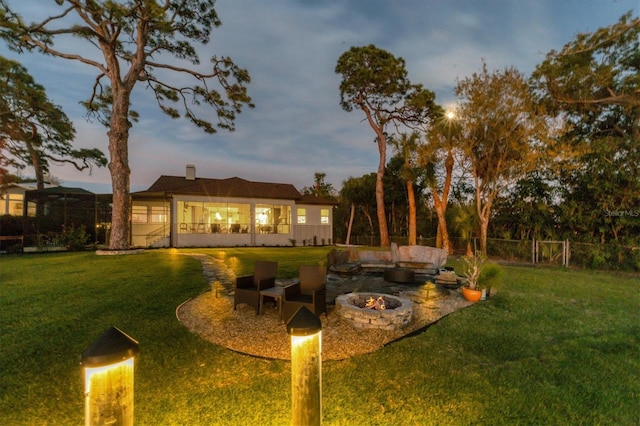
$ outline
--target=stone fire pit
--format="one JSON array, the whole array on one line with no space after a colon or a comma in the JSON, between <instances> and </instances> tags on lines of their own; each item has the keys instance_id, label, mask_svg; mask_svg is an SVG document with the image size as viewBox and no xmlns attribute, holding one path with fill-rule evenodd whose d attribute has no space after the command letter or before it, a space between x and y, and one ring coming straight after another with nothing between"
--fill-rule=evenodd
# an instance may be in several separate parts
<instances>
[{"instance_id":1,"label":"stone fire pit","mask_svg":"<svg viewBox=\"0 0 640 426\"><path fill-rule=\"evenodd\" d=\"M394 331L401 329L406 326L411 322L413 315L413 302L407 298L379 293L363 293L349 293L338 296L335 301L335 311L337 315L352 323L354 327L361 329L380 329ZM383 298L386 309L380 310L364 307L370 299L378 300L379 296Z\"/></svg>"}]
</instances>

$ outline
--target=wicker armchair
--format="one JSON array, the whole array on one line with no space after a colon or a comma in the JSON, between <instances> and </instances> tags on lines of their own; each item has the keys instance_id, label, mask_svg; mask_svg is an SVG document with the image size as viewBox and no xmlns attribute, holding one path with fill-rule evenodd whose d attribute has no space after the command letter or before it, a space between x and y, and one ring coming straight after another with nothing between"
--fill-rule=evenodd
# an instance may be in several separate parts
<instances>
[{"instance_id":1,"label":"wicker armchair","mask_svg":"<svg viewBox=\"0 0 640 426\"><path fill-rule=\"evenodd\" d=\"M259 313L260 291L274 286L278 263L269 261L256 261L254 267L254 275L242 276L236 278L234 297L234 311L238 304L244 303L255 308L257 314Z\"/></svg>"},{"instance_id":2,"label":"wicker armchair","mask_svg":"<svg viewBox=\"0 0 640 426\"><path fill-rule=\"evenodd\" d=\"M287 322L297 311L300 307L305 306L317 316L326 312L326 286L325 282L326 276L326 267L314 265L301 265L299 273L299 282L288 286L284 288L283 305L283 316Z\"/></svg>"}]
</instances>

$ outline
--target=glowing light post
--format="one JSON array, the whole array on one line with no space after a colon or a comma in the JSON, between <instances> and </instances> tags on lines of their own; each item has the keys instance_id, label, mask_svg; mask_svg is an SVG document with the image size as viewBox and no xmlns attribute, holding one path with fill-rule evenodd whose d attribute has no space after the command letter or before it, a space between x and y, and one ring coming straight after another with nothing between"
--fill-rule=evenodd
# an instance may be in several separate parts
<instances>
[{"instance_id":1,"label":"glowing light post","mask_svg":"<svg viewBox=\"0 0 640 426\"><path fill-rule=\"evenodd\" d=\"M114 326L107 330L90 346L82 354L81 362L83 369L85 388L85 426L93 426L111 425L126 426L133 425L134 395L134 359L139 352L138 342Z\"/></svg>"},{"instance_id":2,"label":"glowing light post","mask_svg":"<svg viewBox=\"0 0 640 426\"><path fill-rule=\"evenodd\" d=\"M291 337L292 399L292 422L294 426L302 425L309 426L320 425L322 420L321 404L322 396L321 384L322 380L321 357L321 320L303 305L296 313L287 324L287 331Z\"/></svg>"}]
</instances>

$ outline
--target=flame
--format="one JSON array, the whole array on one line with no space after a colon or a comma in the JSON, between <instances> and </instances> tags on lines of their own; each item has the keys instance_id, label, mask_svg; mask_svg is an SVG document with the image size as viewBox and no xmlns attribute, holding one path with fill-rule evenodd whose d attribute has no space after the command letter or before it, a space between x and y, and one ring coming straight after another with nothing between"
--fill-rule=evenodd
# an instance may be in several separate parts
<instances>
[{"instance_id":1,"label":"flame","mask_svg":"<svg viewBox=\"0 0 640 426\"><path fill-rule=\"evenodd\" d=\"M379 296L376 300L372 297L370 297L367 301L365 305L365 308L373 309L378 310L384 310L386 309L385 302L383 296Z\"/></svg>"}]
</instances>

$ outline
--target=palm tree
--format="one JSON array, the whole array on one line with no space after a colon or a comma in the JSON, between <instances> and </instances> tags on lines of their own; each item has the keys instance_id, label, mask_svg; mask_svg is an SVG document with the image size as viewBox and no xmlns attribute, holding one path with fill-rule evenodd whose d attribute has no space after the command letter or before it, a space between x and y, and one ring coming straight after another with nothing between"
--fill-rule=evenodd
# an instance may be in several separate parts
<instances>
[{"instance_id":1,"label":"palm tree","mask_svg":"<svg viewBox=\"0 0 640 426\"><path fill-rule=\"evenodd\" d=\"M415 174L415 154L420 143L418 132L412 132L411 134L401 133L401 139L391 138L390 142L402 156L404 163L401 169L401 175L406 185L409 211L408 242L409 245L416 245L417 241L417 225L416 202L414 186Z\"/></svg>"},{"instance_id":2,"label":"palm tree","mask_svg":"<svg viewBox=\"0 0 640 426\"><path fill-rule=\"evenodd\" d=\"M455 115L452 111L440 116L428 134L429 143L420 146L419 153L419 163L427 168L429 177L428 182L432 193L434 205L438 221L438 233L436 245L451 254L454 250L450 241L446 217L446 212L452 183L454 163L454 153L458 128L455 121ZM439 172L445 175L438 178Z\"/></svg>"}]
</instances>

